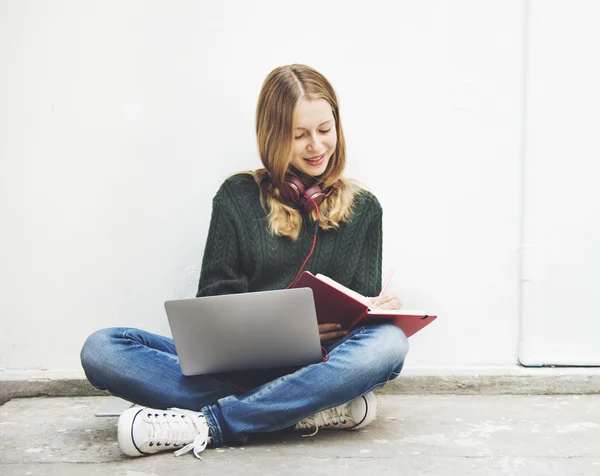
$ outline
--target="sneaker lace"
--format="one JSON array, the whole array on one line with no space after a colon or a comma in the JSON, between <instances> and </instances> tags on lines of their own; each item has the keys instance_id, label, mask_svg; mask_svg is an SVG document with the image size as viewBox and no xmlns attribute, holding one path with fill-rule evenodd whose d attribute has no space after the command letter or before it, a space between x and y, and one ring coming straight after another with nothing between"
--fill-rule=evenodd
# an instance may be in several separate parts
<instances>
[{"instance_id":1,"label":"sneaker lace","mask_svg":"<svg viewBox=\"0 0 600 476\"><path fill-rule=\"evenodd\" d=\"M193 450L194 455L202 461L200 454L207 446L209 441L209 429L206 423L204 416L190 413L182 409L173 408L171 409L182 414L176 417L173 413L165 413L165 412L149 414L148 422L150 423L151 427L149 438L152 440L151 445L180 446L184 446L175 452L175 456L179 456L187 453Z\"/></svg>"},{"instance_id":2,"label":"sneaker lace","mask_svg":"<svg viewBox=\"0 0 600 476\"><path fill-rule=\"evenodd\" d=\"M315 429L313 433L301 436L305 437L311 437L317 434L320 427L333 425L346 424L349 416L349 405L340 405L317 413L299 422L297 427L300 429Z\"/></svg>"}]
</instances>

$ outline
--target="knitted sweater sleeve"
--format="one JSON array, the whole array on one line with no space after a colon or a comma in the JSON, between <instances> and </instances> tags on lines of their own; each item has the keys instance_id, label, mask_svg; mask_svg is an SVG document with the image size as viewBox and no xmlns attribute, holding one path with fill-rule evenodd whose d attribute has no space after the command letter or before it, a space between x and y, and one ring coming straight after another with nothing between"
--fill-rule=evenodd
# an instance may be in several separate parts
<instances>
[{"instance_id":1,"label":"knitted sweater sleeve","mask_svg":"<svg viewBox=\"0 0 600 476\"><path fill-rule=\"evenodd\" d=\"M238 233L234 222L217 196L213 201L213 207L209 229L202 262L200 278L196 297L239 293L248 292L248 278L240 271L240 257Z\"/></svg>"},{"instance_id":2,"label":"knitted sweater sleeve","mask_svg":"<svg viewBox=\"0 0 600 476\"><path fill-rule=\"evenodd\" d=\"M382 251L382 209L379 208L370 223L361 250L357 271L352 283L351 288L364 296L371 297L377 296L381 289Z\"/></svg>"}]
</instances>

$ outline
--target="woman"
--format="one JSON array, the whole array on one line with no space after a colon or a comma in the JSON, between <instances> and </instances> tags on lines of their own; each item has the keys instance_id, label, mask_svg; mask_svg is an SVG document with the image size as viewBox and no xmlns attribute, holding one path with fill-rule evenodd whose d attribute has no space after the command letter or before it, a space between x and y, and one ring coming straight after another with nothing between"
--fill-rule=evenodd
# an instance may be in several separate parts
<instances>
[{"instance_id":1,"label":"woman","mask_svg":"<svg viewBox=\"0 0 600 476\"><path fill-rule=\"evenodd\" d=\"M202 266L197 297L204 296L288 288L302 269L328 276L366 296L378 296L381 284L382 234L382 210L376 197L342 176L345 164L345 145L337 98L331 84L316 70L301 64L275 68L267 77L260 92L256 116L257 138L263 169L231 177L224 182L214 198L211 220ZM326 428L359 429L375 419L377 401L371 391L399 375L409 346L401 329L389 324L362 326L347 332L331 324L319 324L320 341L328 348L328 359L281 376L267 373L252 375L209 375L183 377L171 339L135 329L123 328L103 329L89 336L81 352L82 365L91 384L140 405L124 412L118 422L118 442L127 455L137 456L175 449L177 455L193 450L196 457L209 444L215 447L244 443L250 434L293 428L300 430ZM393 295L372 299L372 307L396 309L402 305Z\"/></svg>"}]
</instances>

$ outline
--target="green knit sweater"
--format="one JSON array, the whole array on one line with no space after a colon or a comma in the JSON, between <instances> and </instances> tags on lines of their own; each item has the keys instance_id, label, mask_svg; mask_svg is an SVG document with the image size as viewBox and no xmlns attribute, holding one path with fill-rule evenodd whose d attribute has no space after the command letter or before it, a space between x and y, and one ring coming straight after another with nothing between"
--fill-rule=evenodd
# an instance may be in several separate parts
<instances>
[{"instance_id":1,"label":"green knit sweater","mask_svg":"<svg viewBox=\"0 0 600 476\"><path fill-rule=\"evenodd\" d=\"M213 199L213 210L202 264L197 297L203 296L282 289L291 283L312 247L314 228L313 218L305 217L304 226L298 239L271 235L268 229L267 216L260 203L259 188L250 174L239 174L225 180ZM377 296L381 286L382 237L382 209L376 197L362 188L354 200L352 217L336 230L319 230L315 250L305 268L314 274L321 273L366 296Z\"/></svg>"}]
</instances>

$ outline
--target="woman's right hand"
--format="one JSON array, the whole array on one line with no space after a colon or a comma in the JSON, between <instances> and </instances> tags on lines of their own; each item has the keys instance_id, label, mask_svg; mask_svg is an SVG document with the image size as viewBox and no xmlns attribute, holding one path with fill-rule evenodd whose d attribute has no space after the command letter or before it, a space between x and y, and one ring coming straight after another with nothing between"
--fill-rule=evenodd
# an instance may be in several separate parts
<instances>
[{"instance_id":1,"label":"woman's right hand","mask_svg":"<svg viewBox=\"0 0 600 476\"><path fill-rule=\"evenodd\" d=\"M322 343L335 341L344 336L349 332L342 329L341 324L329 323L324 324L318 324L319 335Z\"/></svg>"}]
</instances>

